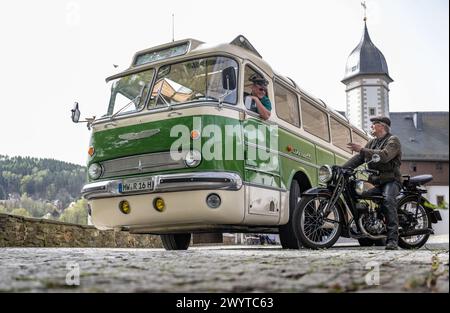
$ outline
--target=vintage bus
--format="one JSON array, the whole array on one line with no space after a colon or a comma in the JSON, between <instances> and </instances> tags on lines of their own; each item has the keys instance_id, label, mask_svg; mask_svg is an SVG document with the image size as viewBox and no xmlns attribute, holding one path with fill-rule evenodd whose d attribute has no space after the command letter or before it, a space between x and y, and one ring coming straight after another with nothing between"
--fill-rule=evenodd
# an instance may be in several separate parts
<instances>
[{"instance_id":1,"label":"vintage bus","mask_svg":"<svg viewBox=\"0 0 450 313\"><path fill-rule=\"evenodd\" d=\"M82 195L88 200L90 217L96 228L128 230L133 233L159 234L165 248L169 250L188 249L192 233L279 233L282 248L299 248L291 224L291 214L302 192L318 184L318 168L324 164L341 164L352 155L345 145L350 141L365 144L368 138L366 133L350 124L346 118L300 88L294 81L275 72L245 37L241 35L228 44L211 45L192 39L176 41L135 53L130 68L107 79L111 93L106 115L96 120L86 120L92 131L88 155L88 183L82 188ZM270 118L264 121L258 113L246 108L244 95L249 93L255 74L268 82L267 93L272 105ZM77 103L72 111L72 120L78 123L80 114Z\"/></svg>"}]
</instances>

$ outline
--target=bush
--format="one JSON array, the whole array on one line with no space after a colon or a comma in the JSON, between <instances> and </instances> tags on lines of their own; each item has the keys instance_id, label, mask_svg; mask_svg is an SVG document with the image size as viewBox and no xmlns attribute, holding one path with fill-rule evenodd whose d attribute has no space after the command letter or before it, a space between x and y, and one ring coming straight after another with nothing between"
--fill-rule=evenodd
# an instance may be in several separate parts
<instances>
[{"instance_id":1,"label":"bush","mask_svg":"<svg viewBox=\"0 0 450 313\"><path fill-rule=\"evenodd\" d=\"M10 214L15 215L26 217L31 217L31 214L24 208L17 208L13 209L10 213Z\"/></svg>"}]
</instances>

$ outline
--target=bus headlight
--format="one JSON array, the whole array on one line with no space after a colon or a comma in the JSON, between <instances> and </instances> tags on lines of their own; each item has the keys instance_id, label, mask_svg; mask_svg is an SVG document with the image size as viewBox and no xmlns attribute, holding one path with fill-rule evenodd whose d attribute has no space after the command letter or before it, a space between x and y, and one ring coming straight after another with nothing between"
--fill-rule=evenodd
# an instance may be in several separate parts
<instances>
[{"instance_id":1,"label":"bus headlight","mask_svg":"<svg viewBox=\"0 0 450 313\"><path fill-rule=\"evenodd\" d=\"M97 179L101 176L102 172L102 168L99 164L95 163L94 163L90 165L88 169L88 174L91 179Z\"/></svg>"},{"instance_id":2,"label":"bus headlight","mask_svg":"<svg viewBox=\"0 0 450 313\"><path fill-rule=\"evenodd\" d=\"M201 154L200 152L196 150L192 150L187 153L185 157L185 164L189 167L195 167L199 165L201 161Z\"/></svg>"},{"instance_id":3,"label":"bus headlight","mask_svg":"<svg viewBox=\"0 0 450 313\"><path fill-rule=\"evenodd\" d=\"M327 183L331 180L332 176L332 170L330 166L328 165L324 165L319 168L319 181L323 183Z\"/></svg>"}]
</instances>

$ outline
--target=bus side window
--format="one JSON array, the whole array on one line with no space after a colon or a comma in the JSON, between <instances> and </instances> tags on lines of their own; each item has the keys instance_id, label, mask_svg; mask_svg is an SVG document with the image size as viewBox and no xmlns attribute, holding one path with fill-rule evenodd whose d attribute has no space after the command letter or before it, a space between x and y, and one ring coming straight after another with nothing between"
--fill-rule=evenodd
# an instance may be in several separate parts
<instances>
[{"instance_id":1,"label":"bus side window","mask_svg":"<svg viewBox=\"0 0 450 313\"><path fill-rule=\"evenodd\" d=\"M333 117L332 116L330 121L331 129L331 136L333 145L334 145L350 153L352 153L352 152L347 146L347 144L352 141L351 140L350 129Z\"/></svg>"},{"instance_id":2,"label":"bus side window","mask_svg":"<svg viewBox=\"0 0 450 313\"><path fill-rule=\"evenodd\" d=\"M244 73L244 87L243 100L246 108L251 111L257 113L258 113L255 102L250 98L248 96L252 94L252 87L253 83L250 79L250 78L256 76L263 77L265 76L261 74L248 65L246 65Z\"/></svg>"},{"instance_id":3,"label":"bus side window","mask_svg":"<svg viewBox=\"0 0 450 313\"><path fill-rule=\"evenodd\" d=\"M328 117L326 113L321 110L317 108L312 104L305 100L306 99L301 98L301 112L303 123L304 130L324 140L329 142L330 138L328 124Z\"/></svg>"},{"instance_id":4,"label":"bus side window","mask_svg":"<svg viewBox=\"0 0 450 313\"><path fill-rule=\"evenodd\" d=\"M279 118L297 127L300 127L300 121L299 110L298 99L296 94L290 91L278 83L275 83L274 88L275 86L275 98L276 112Z\"/></svg>"}]
</instances>

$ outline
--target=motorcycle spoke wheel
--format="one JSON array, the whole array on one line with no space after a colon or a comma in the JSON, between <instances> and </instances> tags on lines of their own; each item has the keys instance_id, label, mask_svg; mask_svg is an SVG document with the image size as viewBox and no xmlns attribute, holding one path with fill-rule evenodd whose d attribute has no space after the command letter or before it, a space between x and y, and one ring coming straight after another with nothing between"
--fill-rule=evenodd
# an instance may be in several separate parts
<instances>
[{"instance_id":1,"label":"motorcycle spoke wheel","mask_svg":"<svg viewBox=\"0 0 450 313\"><path fill-rule=\"evenodd\" d=\"M325 207L328 199L313 198L306 204L300 218L300 224L305 237L312 243L319 246L326 245L334 239L339 228L339 215L335 206L325 218L323 215L323 210Z\"/></svg>"},{"instance_id":2,"label":"motorcycle spoke wheel","mask_svg":"<svg viewBox=\"0 0 450 313\"><path fill-rule=\"evenodd\" d=\"M421 204L413 200L411 200L406 202L401 205L401 211L405 212L405 214L411 214L415 219L417 223L413 228L409 228L406 230L413 230L428 229L431 224L427 213L425 209ZM399 246L408 249L419 248L425 244L428 239L429 234L424 234L420 235L416 235L405 237L399 237Z\"/></svg>"}]
</instances>

